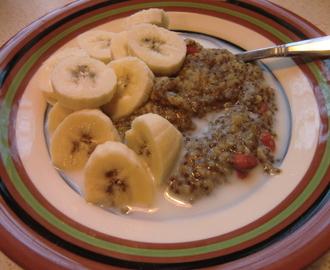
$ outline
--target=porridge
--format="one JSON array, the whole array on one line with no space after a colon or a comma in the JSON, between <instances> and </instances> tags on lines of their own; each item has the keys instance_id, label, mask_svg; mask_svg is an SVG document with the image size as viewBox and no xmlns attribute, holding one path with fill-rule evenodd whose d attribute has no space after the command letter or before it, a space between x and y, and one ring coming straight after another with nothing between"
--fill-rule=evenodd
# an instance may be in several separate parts
<instances>
[{"instance_id":1,"label":"porridge","mask_svg":"<svg viewBox=\"0 0 330 270\"><path fill-rule=\"evenodd\" d=\"M130 128L130 124L137 116L148 113L156 113L167 119L184 134L186 151L177 172L172 175L168 182L171 191L193 200L197 197L208 194L219 184L235 171L239 178L245 178L250 170L260 163L263 167L266 174L277 174L281 171L273 166L276 134L273 129L273 117L276 109L274 90L264 80L262 70L258 65L238 61L232 53L225 49L204 49L199 43L187 38L187 55L184 63L176 77L157 77L148 102L143 106L134 111L130 116L120 119L114 122L120 135ZM197 128L194 119L207 117L210 113L214 115L210 121L206 130L197 135L190 133Z\"/></svg>"}]
</instances>

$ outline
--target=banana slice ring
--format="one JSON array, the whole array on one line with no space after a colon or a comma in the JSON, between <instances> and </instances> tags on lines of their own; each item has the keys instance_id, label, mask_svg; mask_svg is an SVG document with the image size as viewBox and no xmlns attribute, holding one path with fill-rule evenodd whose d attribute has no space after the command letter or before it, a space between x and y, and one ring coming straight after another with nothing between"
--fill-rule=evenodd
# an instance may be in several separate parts
<instances>
[{"instance_id":1,"label":"banana slice ring","mask_svg":"<svg viewBox=\"0 0 330 270\"><path fill-rule=\"evenodd\" d=\"M117 76L117 90L110 102L102 106L102 110L114 120L121 118L130 114L137 108L145 103L149 97L154 83L154 75L147 65L142 61L135 57L126 57L110 62L109 65L115 72Z\"/></svg>"},{"instance_id":2,"label":"banana slice ring","mask_svg":"<svg viewBox=\"0 0 330 270\"><path fill-rule=\"evenodd\" d=\"M183 138L181 133L166 119L156 114L149 113L136 117L132 123L132 128L125 133L127 145L132 149L145 161L153 175L155 182L159 185L165 183L166 179L173 170L178 160L183 144Z\"/></svg>"},{"instance_id":3,"label":"banana slice ring","mask_svg":"<svg viewBox=\"0 0 330 270\"><path fill-rule=\"evenodd\" d=\"M72 56L63 59L55 66L51 74L51 80L54 90L57 99L62 106L75 110L97 108L110 101L116 90L117 78L115 72L100 61L92 58L77 56Z\"/></svg>"},{"instance_id":4,"label":"banana slice ring","mask_svg":"<svg viewBox=\"0 0 330 270\"><path fill-rule=\"evenodd\" d=\"M50 143L50 153L52 158L52 162L55 167L61 170L67 171L78 170L82 169L85 165L89 157L96 147L97 145L102 144L107 141L121 141L119 136L109 117L108 117L98 109L91 110L87 109L74 112L67 116L56 129Z\"/></svg>"},{"instance_id":5,"label":"banana slice ring","mask_svg":"<svg viewBox=\"0 0 330 270\"><path fill-rule=\"evenodd\" d=\"M63 59L70 56L88 56L87 51L83 50L78 47L74 47L72 48L68 48L61 50L57 52L45 61L41 67L38 72L38 85L41 91L43 92L45 99L49 104L54 105L57 101L57 99L53 90L53 87L50 79L51 73L56 64Z\"/></svg>"},{"instance_id":6,"label":"banana slice ring","mask_svg":"<svg viewBox=\"0 0 330 270\"><path fill-rule=\"evenodd\" d=\"M166 76L171 76L176 74L179 70L186 56L186 45L183 39L174 32L151 24L141 24L135 25L128 31L128 51L131 56L135 56L145 62L153 72L155 75Z\"/></svg>"},{"instance_id":7,"label":"banana slice ring","mask_svg":"<svg viewBox=\"0 0 330 270\"><path fill-rule=\"evenodd\" d=\"M110 46L110 51L112 60L117 60L121 58L127 57L129 56L128 51L127 45L128 37L128 32L126 31L121 31L112 38Z\"/></svg>"},{"instance_id":8,"label":"banana slice ring","mask_svg":"<svg viewBox=\"0 0 330 270\"><path fill-rule=\"evenodd\" d=\"M110 62L111 58L110 48L113 36L117 35L115 33L102 30L90 30L78 36L77 39L78 46L83 49L88 53L90 57L97 59L105 63L106 64Z\"/></svg>"},{"instance_id":9,"label":"banana slice ring","mask_svg":"<svg viewBox=\"0 0 330 270\"><path fill-rule=\"evenodd\" d=\"M170 19L169 15L162 9L152 8L149 9L140 11L128 17L123 21L122 25L122 29L124 30L128 30L134 25L144 23L148 23L156 25L160 27L167 28L169 27Z\"/></svg>"},{"instance_id":10,"label":"banana slice ring","mask_svg":"<svg viewBox=\"0 0 330 270\"><path fill-rule=\"evenodd\" d=\"M107 142L97 146L87 163L84 169L84 195L87 202L97 205L110 207L133 206L151 206L154 199L154 193L152 179L139 158L134 151L128 148L125 144L116 142Z\"/></svg>"},{"instance_id":11,"label":"banana slice ring","mask_svg":"<svg viewBox=\"0 0 330 270\"><path fill-rule=\"evenodd\" d=\"M72 110L67 108L60 105L61 104L57 102L49 111L48 116L47 123L46 127L48 132L49 137L52 137L53 134L57 128L64 119L69 115L75 111Z\"/></svg>"}]
</instances>

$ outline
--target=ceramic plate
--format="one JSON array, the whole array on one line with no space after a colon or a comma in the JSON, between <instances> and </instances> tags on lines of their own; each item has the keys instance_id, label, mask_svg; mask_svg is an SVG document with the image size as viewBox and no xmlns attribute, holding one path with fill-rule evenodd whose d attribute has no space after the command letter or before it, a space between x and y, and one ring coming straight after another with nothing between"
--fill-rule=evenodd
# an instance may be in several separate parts
<instances>
[{"instance_id":1,"label":"ceramic plate","mask_svg":"<svg viewBox=\"0 0 330 270\"><path fill-rule=\"evenodd\" d=\"M288 265L293 270L306 266L330 248L329 209L330 148L328 139L329 129L329 77L329 59L270 59L263 61L266 79L275 88L279 109L276 118L275 130L279 135L277 157L279 166L283 172L278 175L266 176L257 173L247 181L236 182L217 191L214 195L199 201L191 207L164 207L154 213L145 214L119 215L85 203L82 197L74 186L69 184L51 165L44 129L47 105L37 85L37 72L42 62L59 49L74 45L76 36L90 29L99 28L115 32L121 31L120 25L124 18L142 9L154 7L162 8L171 15L170 29L180 32L184 36L193 37L208 47L225 47L235 51L246 50L322 36L323 33L304 20L266 1L98 1L79 1L49 14L29 26L4 45L0 52L1 120L1 225L2 249L19 264L26 268L38 269L47 265L49 269L105 269L109 268L152 269L185 269L220 266L224 269L254 268L281 269Z\"/></svg>"}]
</instances>

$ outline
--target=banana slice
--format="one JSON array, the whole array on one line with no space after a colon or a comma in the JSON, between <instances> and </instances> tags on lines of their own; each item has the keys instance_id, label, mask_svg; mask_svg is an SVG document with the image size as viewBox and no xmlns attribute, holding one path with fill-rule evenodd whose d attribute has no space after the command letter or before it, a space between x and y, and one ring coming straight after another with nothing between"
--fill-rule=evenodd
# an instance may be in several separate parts
<instances>
[{"instance_id":1,"label":"banana slice","mask_svg":"<svg viewBox=\"0 0 330 270\"><path fill-rule=\"evenodd\" d=\"M55 66L51 74L51 80L54 90L57 99L62 106L69 108L73 110L90 109L97 108L111 100L116 90L117 78L114 70L104 64L101 61L91 58L79 56L72 56L63 59Z\"/></svg>"},{"instance_id":2,"label":"banana slice","mask_svg":"<svg viewBox=\"0 0 330 270\"><path fill-rule=\"evenodd\" d=\"M134 151L128 148L125 144L116 142L107 142L97 147L90 157L84 169L84 193L85 199L88 203L110 207L127 206L127 205L136 206L151 206L154 199L154 189L151 177L141 161Z\"/></svg>"},{"instance_id":3,"label":"banana slice","mask_svg":"<svg viewBox=\"0 0 330 270\"><path fill-rule=\"evenodd\" d=\"M59 169L66 171L79 170L83 168L92 152L98 144L102 144L107 141L115 141L119 142L120 138L109 117L108 117L98 109L91 110L87 109L85 110L77 111L72 113L64 119L62 123L57 127L50 142L50 152L53 165Z\"/></svg>"},{"instance_id":4,"label":"banana slice","mask_svg":"<svg viewBox=\"0 0 330 270\"><path fill-rule=\"evenodd\" d=\"M183 39L178 35L176 33L166 29L149 24L140 24L132 27L128 32L128 51L131 56L135 56L145 62L153 72L155 75L166 76L171 76L176 74L179 70L186 56L186 45Z\"/></svg>"},{"instance_id":5,"label":"banana slice","mask_svg":"<svg viewBox=\"0 0 330 270\"><path fill-rule=\"evenodd\" d=\"M160 27L167 28L169 27L170 19L169 15L162 9L152 8L149 9L140 11L128 17L123 21L122 25L122 29L124 30L128 30L134 25L144 23L148 23L156 25Z\"/></svg>"},{"instance_id":6,"label":"banana slice","mask_svg":"<svg viewBox=\"0 0 330 270\"><path fill-rule=\"evenodd\" d=\"M166 178L172 171L178 160L181 150L183 142L182 134L166 119L156 114L149 113L138 117L132 122L132 128L125 133L126 143L132 149L146 162L154 177L156 183L160 185L165 182Z\"/></svg>"},{"instance_id":7,"label":"banana slice","mask_svg":"<svg viewBox=\"0 0 330 270\"><path fill-rule=\"evenodd\" d=\"M46 127L48 132L49 137L52 137L53 134L61 122L69 115L75 111L72 110L67 108L60 105L61 104L57 102L49 111L47 121Z\"/></svg>"},{"instance_id":8,"label":"banana slice","mask_svg":"<svg viewBox=\"0 0 330 270\"><path fill-rule=\"evenodd\" d=\"M127 31L121 31L112 38L110 46L111 58L112 60L116 60L129 56L128 51L127 45L128 33Z\"/></svg>"},{"instance_id":9,"label":"banana slice","mask_svg":"<svg viewBox=\"0 0 330 270\"><path fill-rule=\"evenodd\" d=\"M117 78L117 89L113 98L106 104L102 106L102 110L114 120L118 119L131 113L138 107L144 104L148 99L154 83L154 75L145 63L136 57L125 57L111 62L107 65L115 71Z\"/></svg>"},{"instance_id":10,"label":"banana slice","mask_svg":"<svg viewBox=\"0 0 330 270\"><path fill-rule=\"evenodd\" d=\"M85 32L77 37L77 42L79 47L85 50L90 56L91 57L99 60L105 63L106 64L110 62L111 58L110 47L113 36L117 34L115 33L102 30L91 30L86 32Z\"/></svg>"},{"instance_id":11,"label":"banana slice","mask_svg":"<svg viewBox=\"0 0 330 270\"><path fill-rule=\"evenodd\" d=\"M49 104L54 105L57 101L57 99L53 90L53 85L52 87L50 76L51 78L51 73L56 64L63 59L69 56L88 56L87 52L77 47L73 47L75 48L67 48L60 51L54 54L43 63L39 71L38 72L38 85L40 89L43 93L46 100Z\"/></svg>"}]
</instances>

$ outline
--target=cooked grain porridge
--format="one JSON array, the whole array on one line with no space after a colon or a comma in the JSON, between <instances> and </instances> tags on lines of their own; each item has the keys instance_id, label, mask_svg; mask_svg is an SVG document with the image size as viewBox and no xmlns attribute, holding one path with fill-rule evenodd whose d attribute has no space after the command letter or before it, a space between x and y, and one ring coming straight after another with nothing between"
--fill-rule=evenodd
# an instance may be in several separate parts
<instances>
[{"instance_id":1,"label":"cooked grain porridge","mask_svg":"<svg viewBox=\"0 0 330 270\"><path fill-rule=\"evenodd\" d=\"M184 134L185 146L185 152L177 171L170 176L167 184L172 192L192 201L201 196L209 194L220 184L226 181L229 176L235 173L242 179L246 177L253 168L261 164L265 174L277 174L281 171L273 166L276 134L273 128L274 120L274 114L277 110L274 91L264 80L262 69L257 65L238 61L234 55L226 49L207 49L191 39L186 39L188 53L185 62L176 77L157 77L149 101L143 106L134 111L130 116L118 120L114 123L121 135L130 128L130 124L135 117L147 113L156 113L166 118ZM195 119L199 119L211 114L214 115L209 122L206 130L197 135L193 132L196 128Z\"/></svg>"}]
</instances>

